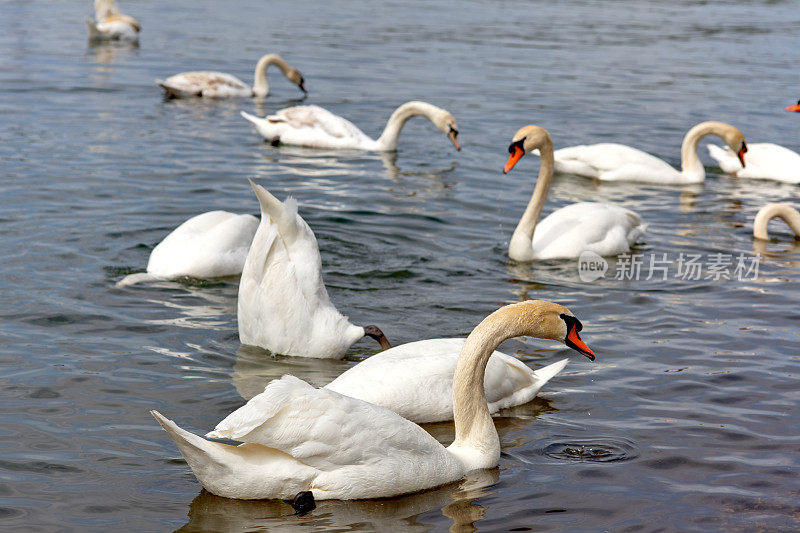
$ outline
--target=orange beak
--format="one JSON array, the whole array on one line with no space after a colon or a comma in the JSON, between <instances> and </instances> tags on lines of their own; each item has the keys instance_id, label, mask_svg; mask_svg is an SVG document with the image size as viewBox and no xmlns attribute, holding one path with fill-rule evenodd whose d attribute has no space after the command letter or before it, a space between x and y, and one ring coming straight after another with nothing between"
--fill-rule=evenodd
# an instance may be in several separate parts
<instances>
[{"instance_id":1,"label":"orange beak","mask_svg":"<svg viewBox=\"0 0 800 533\"><path fill-rule=\"evenodd\" d=\"M741 148L740 149L737 153L738 158L743 168L745 167L745 159L744 155L747 151L747 149L746 144L743 143Z\"/></svg>"},{"instance_id":2,"label":"orange beak","mask_svg":"<svg viewBox=\"0 0 800 533\"><path fill-rule=\"evenodd\" d=\"M524 150L518 145L512 145L514 150L511 154L503 170L504 174L508 173L525 154Z\"/></svg>"},{"instance_id":3,"label":"orange beak","mask_svg":"<svg viewBox=\"0 0 800 533\"><path fill-rule=\"evenodd\" d=\"M565 342L566 345L584 355L591 360L595 360L595 355L591 349L582 341L574 325L573 325L567 335Z\"/></svg>"},{"instance_id":4,"label":"orange beak","mask_svg":"<svg viewBox=\"0 0 800 533\"><path fill-rule=\"evenodd\" d=\"M458 142L457 137L457 132L452 130L451 130L448 135L449 138L457 150L460 151L461 148Z\"/></svg>"},{"instance_id":5,"label":"orange beak","mask_svg":"<svg viewBox=\"0 0 800 533\"><path fill-rule=\"evenodd\" d=\"M800 101L797 104L784 108L788 111L800 112Z\"/></svg>"}]
</instances>

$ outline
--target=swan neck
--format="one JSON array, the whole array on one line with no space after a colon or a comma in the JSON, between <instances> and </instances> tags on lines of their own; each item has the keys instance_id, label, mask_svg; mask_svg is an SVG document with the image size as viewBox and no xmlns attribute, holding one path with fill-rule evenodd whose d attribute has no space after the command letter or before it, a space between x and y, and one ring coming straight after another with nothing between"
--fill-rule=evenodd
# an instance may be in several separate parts
<instances>
[{"instance_id":1,"label":"swan neck","mask_svg":"<svg viewBox=\"0 0 800 533\"><path fill-rule=\"evenodd\" d=\"M554 154L552 142L549 137L545 137L538 147L541 155L541 160L539 172L535 188L527 206L512 236L509 246L509 257L516 261L530 261L534 259L532 241L536 225L543 209L548 194L552 179L554 166Z\"/></svg>"},{"instance_id":2,"label":"swan neck","mask_svg":"<svg viewBox=\"0 0 800 533\"><path fill-rule=\"evenodd\" d=\"M254 75L254 79L253 92L255 96L266 96L269 91L269 86L266 73L269 66L274 65L278 66L285 76L289 72L290 66L279 56L275 54L267 54L259 59L255 68Z\"/></svg>"},{"instance_id":3,"label":"swan neck","mask_svg":"<svg viewBox=\"0 0 800 533\"><path fill-rule=\"evenodd\" d=\"M705 177L705 170L702 163L699 158L697 149L700 139L710 134L715 134L720 136L720 128L726 126L722 123L709 121L698 124L691 128L684 137L681 148L681 169L683 174L701 182Z\"/></svg>"},{"instance_id":4,"label":"swan neck","mask_svg":"<svg viewBox=\"0 0 800 533\"><path fill-rule=\"evenodd\" d=\"M760 209L755 218L754 223L754 237L758 239L769 240L767 228L770 220L774 218L780 218L784 220L797 237L800 237L800 212L788 204L779 204L773 203L767 205Z\"/></svg>"},{"instance_id":5,"label":"swan neck","mask_svg":"<svg viewBox=\"0 0 800 533\"><path fill-rule=\"evenodd\" d=\"M119 14L118 8L116 6L114 0L95 0L94 4L95 12L95 21L99 23L112 16Z\"/></svg>"},{"instance_id":6,"label":"swan neck","mask_svg":"<svg viewBox=\"0 0 800 533\"><path fill-rule=\"evenodd\" d=\"M409 102L402 105L395 110L390 117L382 133L377 142L381 150L388 151L393 151L397 149L398 139L401 131L407 120L414 116L423 115L434 123L434 117L439 108L423 102Z\"/></svg>"}]
</instances>

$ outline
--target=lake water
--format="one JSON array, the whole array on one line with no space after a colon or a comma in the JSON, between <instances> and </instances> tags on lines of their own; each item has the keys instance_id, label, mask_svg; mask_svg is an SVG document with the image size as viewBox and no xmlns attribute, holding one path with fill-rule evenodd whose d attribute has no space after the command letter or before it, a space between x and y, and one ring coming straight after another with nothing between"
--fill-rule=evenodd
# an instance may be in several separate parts
<instances>
[{"instance_id":1,"label":"lake water","mask_svg":"<svg viewBox=\"0 0 800 533\"><path fill-rule=\"evenodd\" d=\"M682 134L696 122L712 119L736 124L751 142L774 142L799 149L800 116L782 110L800 97L797 73L798 4L790 1L466 2L229 2L123 2L122 9L142 22L141 47L88 46L83 22L91 3L11 0L0 5L0 256L0 528L29 531L243 531L284 529L594 531L783 530L800 528L800 334L800 247L777 222L765 250L754 245L750 230L756 210L767 201L798 201L798 187L722 176L700 146L709 177L701 186L679 187L597 183L569 176L556 177L544 213L576 201L611 201L638 211L650 226L637 252L645 262L640 279L613 279L625 264L611 260L605 279L583 283L574 260L515 265L506 258L507 242L532 190L539 160L526 156L510 175L501 174L515 130L531 122L549 129L556 147L608 140L637 146L678 165ZM150 250L173 228L192 215L215 209L258 214L248 177L282 198L292 194L320 242L325 281L334 304L356 323L377 323L394 344L432 337L463 335L500 304L532 298L560 301L580 317L597 362L545 341L508 341L503 347L535 368L568 356L571 361L534 402L497 415L503 450L498 470L473 474L461 484L402 498L362 502L323 502L307 517L296 517L286 502L235 502L203 493L169 437L147 412L154 407L194 432L206 432L272 378L289 372L320 386L377 349L370 339L357 343L343 362L269 356L237 341L235 279L115 287L124 274L144 270ZM459 120L461 153L423 119L412 120L402 134L397 159L359 152L340 153L271 147L239 115L240 110L262 114L296 103L300 91L271 71L272 93L266 101L165 101L152 79L192 69L223 70L250 81L255 60L266 52L280 53L306 77L310 102L347 117L374 136L397 105L416 98L447 108ZM676 274L680 253L750 259L762 251L758 274L728 279L683 279ZM448 423L427 428L446 444L453 435ZM665 253L667 274L643 275Z\"/></svg>"}]
</instances>

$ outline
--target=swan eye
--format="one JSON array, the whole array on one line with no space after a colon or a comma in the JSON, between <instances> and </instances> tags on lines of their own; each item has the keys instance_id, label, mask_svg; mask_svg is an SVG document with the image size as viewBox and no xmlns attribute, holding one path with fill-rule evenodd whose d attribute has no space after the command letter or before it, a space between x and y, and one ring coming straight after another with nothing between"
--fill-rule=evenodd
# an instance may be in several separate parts
<instances>
[{"instance_id":1,"label":"swan eye","mask_svg":"<svg viewBox=\"0 0 800 533\"><path fill-rule=\"evenodd\" d=\"M516 151L515 148L519 147L518 148L524 151L524 149L523 145L526 138L523 138L518 141L514 142L513 142L509 145L508 152L513 155ZM566 315L562 314L561 317L568 316Z\"/></svg>"},{"instance_id":2,"label":"swan eye","mask_svg":"<svg viewBox=\"0 0 800 533\"><path fill-rule=\"evenodd\" d=\"M454 133L452 134L458 135L458 130L451 125L449 127L449 133Z\"/></svg>"},{"instance_id":3,"label":"swan eye","mask_svg":"<svg viewBox=\"0 0 800 533\"><path fill-rule=\"evenodd\" d=\"M743 141L741 146L741 150L739 150L743 153L746 153L748 150L745 142Z\"/></svg>"}]
</instances>

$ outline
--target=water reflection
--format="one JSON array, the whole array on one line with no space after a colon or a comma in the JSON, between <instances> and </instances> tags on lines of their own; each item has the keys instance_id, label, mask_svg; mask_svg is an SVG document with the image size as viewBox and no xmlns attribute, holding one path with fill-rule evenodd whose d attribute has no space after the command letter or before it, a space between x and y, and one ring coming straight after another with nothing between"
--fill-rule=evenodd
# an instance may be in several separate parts
<instances>
[{"instance_id":1,"label":"water reflection","mask_svg":"<svg viewBox=\"0 0 800 533\"><path fill-rule=\"evenodd\" d=\"M316 509L303 516L295 516L289 502L274 500L236 500L215 496L204 490L197 495L190 505L188 514L189 522L177 530L182 533L261 530L278 531L297 528L322 529L340 528L377 531L429 531L432 524L426 524L420 515L439 508L442 515L451 519L450 531L476 531L475 523L484 517L485 509L476 500L491 495L494 491L487 489L499 481L499 469L470 472L462 481L438 489L401 497L373 500L342 501L338 500L318 501Z\"/></svg>"}]
</instances>

